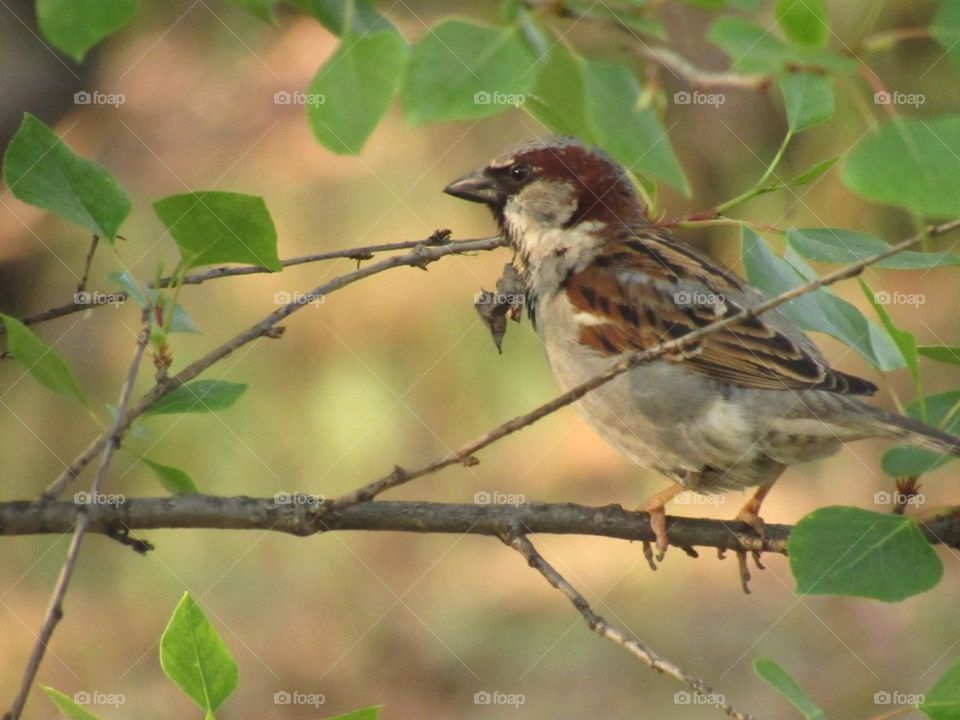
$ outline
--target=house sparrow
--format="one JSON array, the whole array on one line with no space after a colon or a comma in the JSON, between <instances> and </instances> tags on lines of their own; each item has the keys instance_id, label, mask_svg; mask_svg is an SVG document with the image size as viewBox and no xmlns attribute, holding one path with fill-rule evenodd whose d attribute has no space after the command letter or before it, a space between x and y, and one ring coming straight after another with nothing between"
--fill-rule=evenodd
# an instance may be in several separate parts
<instances>
[{"instance_id":1,"label":"house sparrow","mask_svg":"<svg viewBox=\"0 0 960 720\"><path fill-rule=\"evenodd\" d=\"M595 377L633 352L645 350L763 302L763 295L729 271L674 240L669 232L650 221L624 168L603 153L568 137L552 137L525 143L445 187L444 193L488 206L517 255L528 295L528 312L564 391ZM761 503L786 466L834 454L844 442L871 437L889 438L960 456L960 439L901 415L874 408L858 398L878 390L873 383L831 368L811 340L784 315L775 309L721 329L682 351L643 363L580 399L579 411L602 438L634 462L657 470L674 481L670 487L649 497L639 509L649 513L661 559L668 545L664 504L685 489L711 494L734 488L759 487L737 516L762 534Z\"/></svg>"}]
</instances>

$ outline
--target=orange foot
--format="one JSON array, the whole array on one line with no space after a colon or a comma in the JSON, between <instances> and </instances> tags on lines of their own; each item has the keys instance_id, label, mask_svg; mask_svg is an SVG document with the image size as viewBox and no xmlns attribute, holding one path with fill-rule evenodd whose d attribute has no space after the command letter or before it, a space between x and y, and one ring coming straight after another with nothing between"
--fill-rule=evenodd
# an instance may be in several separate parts
<instances>
[{"instance_id":1,"label":"orange foot","mask_svg":"<svg viewBox=\"0 0 960 720\"><path fill-rule=\"evenodd\" d=\"M761 539L765 539L765 524L759 513L763 501L773 486L772 483L767 485L763 485L758 488L754 494L740 510L734 520L750 525Z\"/></svg>"},{"instance_id":2,"label":"orange foot","mask_svg":"<svg viewBox=\"0 0 960 720\"><path fill-rule=\"evenodd\" d=\"M648 513L650 518L650 526L655 535L657 551L656 561L662 561L669 545L666 522L665 504L678 494L686 490L685 486L680 483L675 483L669 487L649 497L638 507L639 511Z\"/></svg>"}]
</instances>

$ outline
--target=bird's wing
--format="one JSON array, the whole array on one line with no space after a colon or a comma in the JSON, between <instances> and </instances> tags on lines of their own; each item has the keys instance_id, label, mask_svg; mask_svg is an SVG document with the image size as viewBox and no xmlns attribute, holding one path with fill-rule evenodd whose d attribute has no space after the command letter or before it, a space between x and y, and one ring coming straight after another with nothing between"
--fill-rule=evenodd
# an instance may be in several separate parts
<instances>
[{"instance_id":1,"label":"bird's wing","mask_svg":"<svg viewBox=\"0 0 960 720\"><path fill-rule=\"evenodd\" d=\"M580 322L580 342L606 355L646 350L742 311L750 291L738 277L720 268L693 251L674 243L664 231L642 229L606 246L605 250L586 268L567 277L564 288ZM747 318L704 337L682 351L665 356L719 381L750 388L803 390L814 389L854 395L872 395L878 388L868 381L830 368L813 346L797 331L789 335L760 316Z\"/></svg>"}]
</instances>

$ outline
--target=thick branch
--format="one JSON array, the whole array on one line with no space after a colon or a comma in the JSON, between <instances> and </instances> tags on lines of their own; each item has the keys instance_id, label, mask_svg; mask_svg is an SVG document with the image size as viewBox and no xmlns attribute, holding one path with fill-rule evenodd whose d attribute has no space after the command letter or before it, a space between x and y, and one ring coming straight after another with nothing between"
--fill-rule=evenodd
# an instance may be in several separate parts
<instances>
[{"instance_id":1,"label":"thick branch","mask_svg":"<svg viewBox=\"0 0 960 720\"><path fill-rule=\"evenodd\" d=\"M305 536L320 532L353 530L472 534L499 537L517 527L527 534L575 534L641 541L654 541L646 513L626 511L618 505L592 507L573 504L528 503L517 505L492 505L419 502L379 501L334 508L325 513L316 514L308 496L290 496L289 503L275 498L226 497L192 494L173 497L129 498L116 505L105 504L86 506L87 531L110 535L127 530L135 531L170 528L262 530ZM791 526L767 523L765 541L761 542L747 527L737 522L669 516L667 520L670 543L679 547L708 547L732 551L761 551L784 554ZM0 503L0 536L59 534L70 531L77 519L78 507L72 502L38 500ZM927 520L921 527L931 544L960 545L960 513L950 512Z\"/></svg>"}]
</instances>

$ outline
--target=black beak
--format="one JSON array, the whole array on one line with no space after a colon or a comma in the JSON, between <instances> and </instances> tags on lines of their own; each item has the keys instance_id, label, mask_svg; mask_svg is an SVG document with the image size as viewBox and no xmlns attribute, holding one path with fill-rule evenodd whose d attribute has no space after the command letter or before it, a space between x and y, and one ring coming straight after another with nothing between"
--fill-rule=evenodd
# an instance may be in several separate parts
<instances>
[{"instance_id":1,"label":"black beak","mask_svg":"<svg viewBox=\"0 0 960 720\"><path fill-rule=\"evenodd\" d=\"M444 188L443 192L452 196L469 201L491 205L498 205L503 201L495 182L489 178L484 170L478 170L459 178Z\"/></svg>"}]
</instances>

